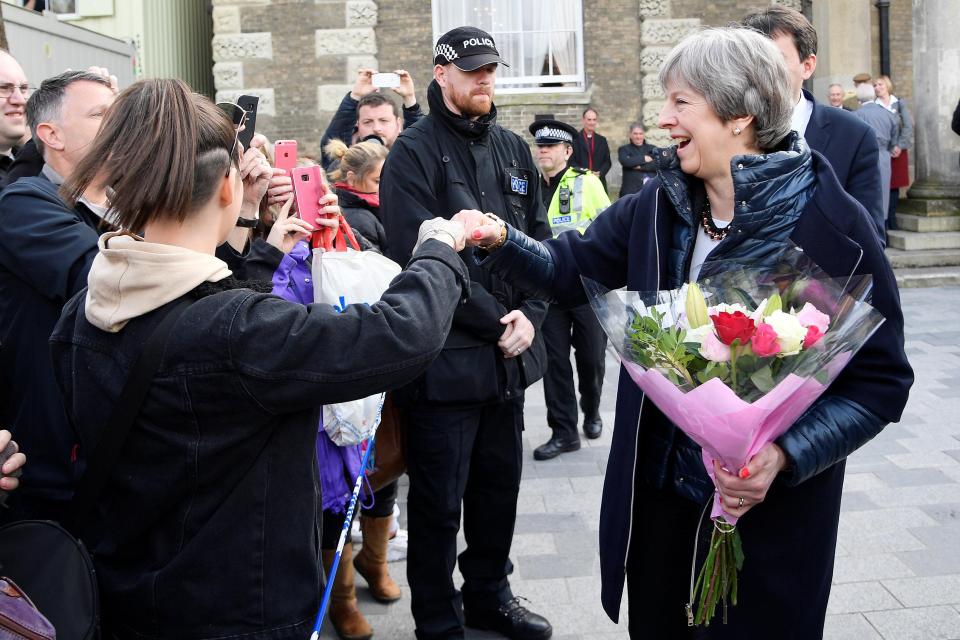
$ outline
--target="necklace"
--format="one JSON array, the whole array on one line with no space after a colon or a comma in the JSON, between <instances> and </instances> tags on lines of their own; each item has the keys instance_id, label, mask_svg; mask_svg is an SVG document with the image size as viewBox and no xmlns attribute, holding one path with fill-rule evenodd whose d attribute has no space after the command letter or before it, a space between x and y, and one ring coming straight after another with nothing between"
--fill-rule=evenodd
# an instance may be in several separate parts
<instances>
[{"instance_id":1,"label":"necklace","mask_svg":"<svg viewBox=\"0 0 960 640\"><path fill-rule=\"evenodd\" d=\"M713 219L709 199L707 199L704 207L701 212L701 224L706 234L713 240L719 241L724 239L728 233L726 228L721 229L716 226Z\"/></svg>"}]
</instances>

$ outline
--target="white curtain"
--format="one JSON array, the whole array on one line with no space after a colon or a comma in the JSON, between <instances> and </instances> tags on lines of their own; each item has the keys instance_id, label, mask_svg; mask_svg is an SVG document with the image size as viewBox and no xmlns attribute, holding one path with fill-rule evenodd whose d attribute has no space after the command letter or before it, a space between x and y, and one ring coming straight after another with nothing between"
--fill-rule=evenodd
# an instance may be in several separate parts
<instances>
[{"instance_id":1,"label":"white curtain","mask_svg":"<svg viewBox=\"0 0 960 640\"><path fill-rule=\"evenodd\" d=\"M497 73L501 77L537 76L555 71L562 75L572 75L578 73L578 36L581 19L581 0L432 0L437 24L437 36L452 28L463 25L476 26L494 35L500 55L510 64L510 68L503 68Z\"/></svg>"},{"instance_id":2,"label":"white curtain","mask_svg":"<svg viewBox=\"0 0 960 640\"><path fill-rule=\"evenodd\" d=\"M572 75L577 73L578 60L577 45L577 36L580 19L580 0L554 0L551 4L551 14L552 18L551 29L551 46L555 63L561 75Z\"/></svg>"},{"instance_id":3,"label":"white curtain","mask_svg":"<svg viewBox=\"0 0 960 640\"><path fill-rule=\"evenodd\" d=\"M530 55L531 62L529 75L549 74L551 71L549 55L550 43L550 35L549 30L553 3L548 0L529 0L532 10L529 24L525 25L525 29L533 31L531 39L532 43Z\"/></svg>"}]
</instances>

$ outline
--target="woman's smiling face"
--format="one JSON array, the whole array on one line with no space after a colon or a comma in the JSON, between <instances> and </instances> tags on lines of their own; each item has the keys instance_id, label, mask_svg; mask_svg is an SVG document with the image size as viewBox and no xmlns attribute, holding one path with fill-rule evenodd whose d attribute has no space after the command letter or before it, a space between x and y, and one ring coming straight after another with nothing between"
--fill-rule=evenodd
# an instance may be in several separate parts
<instances>
[{"instance_id":1,"label":"woman's smiling face","mask_svg":"<svg viewBox=\"0 0 960 640\"><path fill-rule=\"evenodd\" d=\"M687 86L676 82L671 82L667 87L667 99L659 115L658 125L669 131L671 137L677 145L677 154L681 168L685 173L696 176L704 180L729 175L731 157L744 152L743 142L733 133L734 125L723 121L709 106L704 96Z\"/></svg>"}]
</instances>

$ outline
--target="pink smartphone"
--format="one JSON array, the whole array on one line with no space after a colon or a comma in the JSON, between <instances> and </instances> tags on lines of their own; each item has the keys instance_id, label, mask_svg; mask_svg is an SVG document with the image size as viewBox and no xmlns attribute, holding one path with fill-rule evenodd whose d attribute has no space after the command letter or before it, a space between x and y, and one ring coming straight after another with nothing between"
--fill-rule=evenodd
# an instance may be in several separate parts
<instances>
[{"instance_id":1,"label":"pink smartphone","mask_svg":"<svg viewBox=\"0 0 960 640\"><path fill-rule=\"evenodd\" d=\"M277 140L274 146L275 162L275 167L286 171L287 175L291 175L292 170L297 166L297 141L293 140Z\"/></svg>"},{"instance_id":2,"label":"pink smartphone","mask_svg":"<svg viewBox=\"0 0 960 640\"><path fill-rule=\"evenodd\" d=\"M319 214L319 199L327 192L322 176L322 169L318 164L309 166L293 168L291 172L298 217L313 224L313 222Z\"/></svg>"}]
</instances>

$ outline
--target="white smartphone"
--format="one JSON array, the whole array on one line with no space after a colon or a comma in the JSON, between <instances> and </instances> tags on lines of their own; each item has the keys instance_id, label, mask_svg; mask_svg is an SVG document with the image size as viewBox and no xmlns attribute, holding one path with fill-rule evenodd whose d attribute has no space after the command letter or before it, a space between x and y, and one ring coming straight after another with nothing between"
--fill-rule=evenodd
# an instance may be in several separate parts
<instances>
[{"instance_id":1,"label":"white smartphone","mask_svg":"<svg viewBox=\"0 0 960 640\"><path fill-rule=\"evenodd\" d=\"M389 72L387 73L376 73L372 75L372 83L374 87L383 88L389 88L398 87L400 84L400 76L395 73Z\"/></svg>"}]
</instances>

